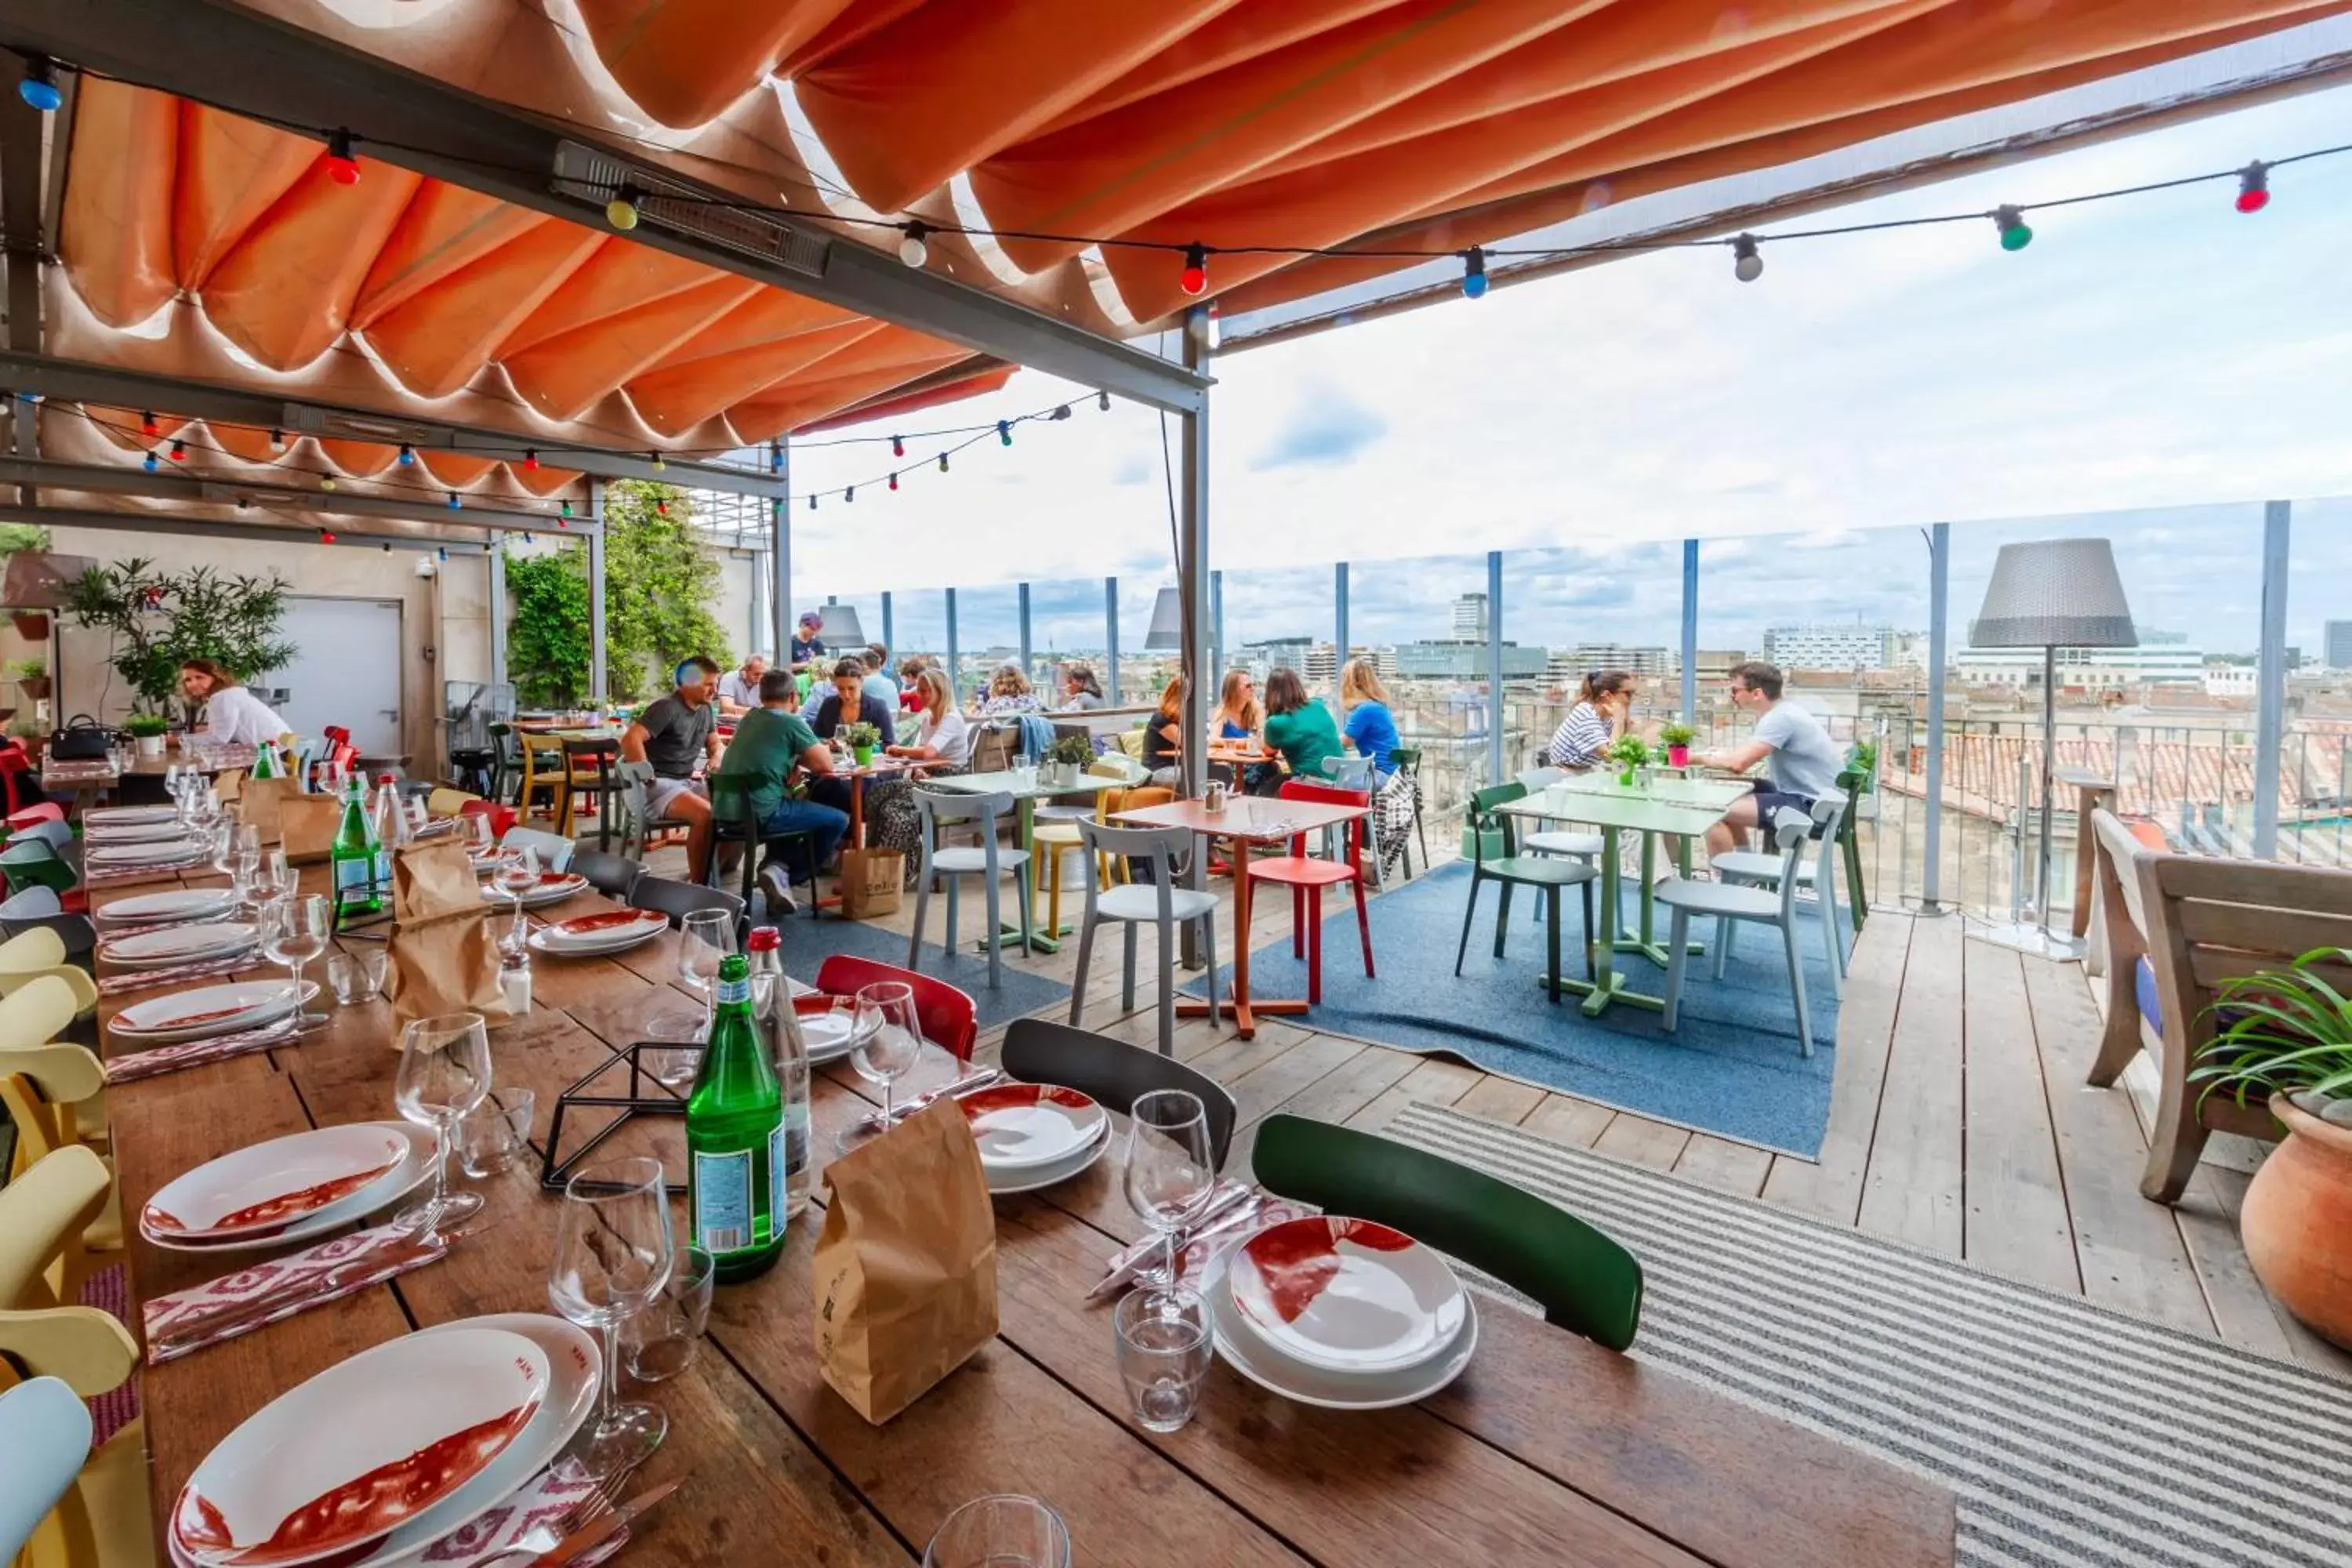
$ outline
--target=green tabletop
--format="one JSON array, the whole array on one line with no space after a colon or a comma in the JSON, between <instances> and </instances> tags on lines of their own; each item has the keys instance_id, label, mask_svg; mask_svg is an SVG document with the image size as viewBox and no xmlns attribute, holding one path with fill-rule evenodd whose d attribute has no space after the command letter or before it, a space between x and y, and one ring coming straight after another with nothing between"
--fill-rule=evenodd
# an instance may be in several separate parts
<instances>
[{"instance_id":1,"label":"green tabletop","mask_svg":"<svg viewBox=\"0 0 2352 1568\"><path fill-rule=\"evenodd\" d=\"M980 795L1001 793L1012 795L1017 804L1017 843L1023 849L1034 849L1034 804L1038 799L1085 794L1099 795L1104 790L1128 786L1129 780L1084 772L1073 782L1052 783L1007 770L988 773L951 774L923 780L923 787L951 793ZM1049 953L1058 952L1058 938L1070 929L1067 924L1040 933L1034 929L1034 908L1035 887L1032 878L1028 903L1022 905L1028 944ZM1008 921L999 938L1020 933Z\"/></svg>"}]
</instances>

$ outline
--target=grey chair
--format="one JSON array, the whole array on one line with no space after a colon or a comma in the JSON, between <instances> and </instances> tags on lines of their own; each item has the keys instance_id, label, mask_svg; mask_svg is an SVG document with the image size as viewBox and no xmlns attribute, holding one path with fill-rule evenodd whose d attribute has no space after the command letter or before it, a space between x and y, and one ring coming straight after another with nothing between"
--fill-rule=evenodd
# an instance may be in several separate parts
<instances>
[{"instance_id":1,"label":"grey chair","mask_svg":"<svg viewBox=\"0 0 2352 1568\"><path fill-rule=\"evenodd\" d=\"M1223 1169L1239 1115L1232 1094L1209 1076L1188 1065L1110 1037L1032 1017L1014 1019L1005 1036L1000 1058L1004 1071L1020 1081L1076 1088L1118 1115L1129 1114L1136 1099L1150 1091L1178 1089L1201 1099L1209 1126L1214 1167Z\"/></svg>"},{"instance_id":2,"label":"grey chair","mask_svg":"<svg viewBox=\"0 0 2352 1568\"><path fill-rule=\"evenodd\" d=\"M43 1521L76 1482L89 1454L93 1429L89 1410L71 1386L55 1376L37 1376L0 1392L0 1473L9 1477L9 1486L0 1493L0 1561L13 1562Z\"/></svg>"},{"instance_id":3,"label":"grey chair","mask_svg":"<svg viewBox=\"0 0 2352 1568\"><path fill-rule=\"evenodd\" d=\"M1137 926L1151 922L1158 930L1160 1052L1171 1057L1175 1003L1173 962L1179 924L1199 921L1204 950L1212 955L1203 983L1213 1017L1216 1007L1214 917L1217 901L1213 894L1177 885L1193 836L1181 827L1116 827L1084 820L1076 822L1086 875L1085 904L1076 972L1072 984L1071 1025L1080 1024L1091 952L1098 924L1106 920L1122 922L1124 934L1122 1012L1133 1010L1137 954ZM1098 867L1103 855L1127 858L1138 879L1125 886L1101 888Z\"/></svg>"},{"instance_id":4,"label":"grey chair","mask_svg":"<svg viewBox=\"0 0 2352 1568\"><path fill-rule=\"evenodd\" d=\"M680 819L653 816L649 807L651 784L656 775L650 762L621 760L614 764L614 801L617 809L620 832L619 854L641 861L648 849L652 835L664 832L686 833L688 825Z\"/></svg>"},{"instance_id":5,"label":"grey chair","mask_svg":"<svg viewBox=\"0 0 2352 1568\"><path fill-rule=\"evenodd\" d=\"M1778 812L1773 830L1780 864L1772 888L1716 880L1671 879L1656 886L1655 900L1673 911L1668 942L1670 952L1663 1018L1664 1027L1671 1034L1677 1026L1679 1004L1688 962L1688 924L1694 916L1717 920L1714 978L1724 979L1735 921L1776 925L1781 932L1803 1055L1813 1054L1810 1013L1801 968L1798 894L1803 883L1800 874L1810 845L1831 843L1825 831L1845 806L1846 796L1832 794L1817 799L1811 816L1790 807Z\"/></svg>"},{"instance_id":6,"label":"grey chair","mask_svg":"<svg viewBox=\"0 0 2352 1568\"><path fill-rule=\"evenodd\" d=\"M516 826L509 828L500 840L501 847L512 848L530 847L537 852L541 868L547 871L562 872L569 869L579 847L575 840L547 831Z\"/></svg>"},{"instance_id":7,"label":"grey chair","mask_svg":"<svg viewBox=\"0 0 2352 1568\"><path fill-rule=\"evenodd\" d=\"M1826 848L1801 860L1797 873L1802 905L1818 915L1826 947L1833 961L1829 971L1832 999L1842 997L1842 979L1847 972L1848 959L1837 913L1837 855ZM1739 850L1710 858L1710 865L1719 880L1777 889L1782 872L1783 858L1776 853ZM1841 841L1853 805L1849 795L1823 829L1824 843L1833 846ZM1858 899L1858 889L1849 885L1848 899ZM1726 938L1722 956L1727 958L1731 942Z\"/></svg>"},{"instance_id":8,"label":"grey chair","mask_svg":"<svg viewBox=\"0 0 2352 1568\"><path fill-rule=\"evenodd\" d=\"M680 924L685 914L707 910L722 910L740 926L746 907L742 900L724 890L646 874L634 884L627 900L635 908L659 911L668 916L673 928Z\"/></svg>"},{"instance_id":9,"label":"grey chair","mask_svg":"<svg viewBox=\"0 0 2352 1568\"><path fill-rule=\"evenodd\" d=\"M1013 873L1019 902L1021 943L1024 952L1032 952L1030 852L1000 843L1000 824L1012 818L1015 805L1009 791L978 795L917 786L914 793L920 815L922 865L907 967L917 970L933 882L946 881L945 950L952 956L957 947L958 886L964 877L981 877L985 889L986 936L990 990L1001 988L1003 921L1000 913L1000 882L1006 870ZM942 845L940 830L968 827L979 834L976 846Z\"/></svg>"},{"instance_id":10,"label":"grey chair","mask_svg":"<svg viewBox=\"0 0 2352 1568\"><path fill-rule=\"evenodd\" d=\"M646 874L642 863L617 854L593 849L581 849L572 856L570 869L584 877L596 890L626 903L638 879Z\"/></svg>"}]
</instances>

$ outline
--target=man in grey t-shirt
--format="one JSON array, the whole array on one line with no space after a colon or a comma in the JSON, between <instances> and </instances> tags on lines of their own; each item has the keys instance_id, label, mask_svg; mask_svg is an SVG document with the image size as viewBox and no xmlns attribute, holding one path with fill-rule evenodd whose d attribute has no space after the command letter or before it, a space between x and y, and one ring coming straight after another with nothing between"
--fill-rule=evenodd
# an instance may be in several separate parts
<instances>
[{"instance_id":1,"label":"man in grey t-shirt","mask_svg":"<svg viewBox=\"0 0 2352 1568\"><path fill-rule=\"evenodd\" d=\"M1745 830L1770 821L1781 806L1810 813L1818 797L1832 792L1845 759L1818 719L1794 702L1782 700L1783 679L1779 668L1755 660L1735 666L1730 672L1729 694L1735 706L1758 714L1748 742L1735 751L1694 756L1695 763L1741 773L1764 761L1767 764L1767 785L1733 803L1721 820L1708 831L1706 842L1711 856L1736 849Z\"/></svg>"},{"instance_id":2,"label":"man in grey t-shirt","mask_svg":"<svg viewBox=\"0 0 2352 1568\"><path fill-rule=\"evenodd\" d=\"M648 790L647 807L649 817L669 817L688 825L688 875L697 882L703 880L711 840L710 809L706 791L694 775L697 766L715 763L719 749L711 695L720 670L713 659L698 656L681 661L676 671L676 691L650 702L624 733L620 748L624 759L650 763L656 776Z\"/></svg>"}]
</instances>

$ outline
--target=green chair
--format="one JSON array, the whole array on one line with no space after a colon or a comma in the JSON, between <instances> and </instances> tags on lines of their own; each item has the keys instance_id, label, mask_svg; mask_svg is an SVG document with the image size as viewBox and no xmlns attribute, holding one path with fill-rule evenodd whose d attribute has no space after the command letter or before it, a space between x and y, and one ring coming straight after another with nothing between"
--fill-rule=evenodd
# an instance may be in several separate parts
<instances>
[{"instance_id":1,"label":"green chair","mask_svg":"<svg viewBox=\"0 0 2352 1568\"><path fill-rule=\"evenodd\" d=\"M1868 901L1863 883L1863 862L1858 843L1857 823L1864 798L1872 793L1874 780L1861 769L1851 767L1839 773L1835 788L1849 797L1853 805L1841 816L1836 837L1843 866L1853 931L1857 937L1867 918Z\"/></svg>"},{"instance_id":2,"label":"green chair","mask_svg":"<svg viewBox=\"0 0 2352 1568\"><path fill-rule=\"evenodd\" d=\"M63 895L76 889L79 879L75 868L57 854L49 844L37 837L12 843L0 852L0 876L11 895L33 886L47 886Z\"/></svg>"},{"instance_id":3,"label":"green chair","mask_svg":"<svg viewBox=\"0 0 2352 1568\"><path fill-rule=\"evenodd\" d=\"M1281 1196L1332 1212L1391 1226L1536 1300L1548 1321L1613 1350L1624 1351L1636 1337L1643 1288L1642 1268L1633 1254L1604 1233L1538 1195L1455 1162L1370 1133L1279 1112L1261 1122L1251 1155L1252 1170L1263 1186Z\"/></svg>"},{"instance_id":4,"label":"green chair","mask_svg":"<svg viewBox=\"0 0 2352 1568\"><path fill-rule=\"evenodd\" d=\"M1494 952L1497 959L1504 957L1512 887L1541 888L1546 898L1548 975L1552 983L1560 979L1560 889L1579 886L1582 895L1587 978L1594 978L1594 919L1592 885L1599 874L1593 866L1580 860L1517 854L1514 818L1496 811L1496 806L1526 797L1528 790L1516 781L1473 794L1468 818L1473 829L1474 873L1467 898L1454 973L1459 977L1480 887L1490 880L1500 884ZM1486 855L1486 831L1491 828L1499 835L1502 853L1498 858ZM1560 999L1560 985L1549 983L1546 987L1555 1005Z\"/></svg>"}]
</instances>

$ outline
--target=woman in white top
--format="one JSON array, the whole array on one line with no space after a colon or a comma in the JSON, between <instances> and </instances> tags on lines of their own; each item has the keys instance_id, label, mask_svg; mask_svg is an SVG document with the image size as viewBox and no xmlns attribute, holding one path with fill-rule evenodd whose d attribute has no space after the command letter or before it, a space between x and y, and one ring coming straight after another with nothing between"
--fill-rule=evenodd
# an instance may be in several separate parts
<instances>
[{"instance_id":1,"label":"woman in white top","mask_svg":"<svg viewBox=\"0 0 2352 1568\"><path fill-rule=\"evenodd\" d=\"M198 735L216 744L260 745L275 742L290 729L279 715L242 684L223 666L206 658L185 660L178 670L181 691L189 701L205 703L205 722Z\"/></svg>"},{"instance_id":2,"label":"woman in white top","mask_svg":"<svg viewBox=\"0 0 2352 1568\"><path fill-rule=\"evenodd\" d=\"M920 714L909 742L886 747L886 754L918 765L925 776L965 772L972 736L964 715L957 708L947 675L936 666L927 666L917 675L911 689ZM871 778L866 783L866 847L899 852L906 857L905 888L913 889L920 868L920 810L907 780L915 775L912 770L894 779ZM903 737L910 733L903 721L897 731Z\"/></svg>"}]
</instances>

